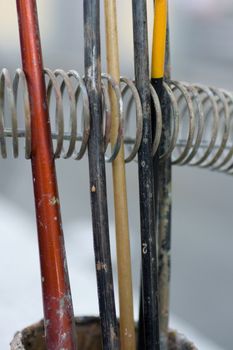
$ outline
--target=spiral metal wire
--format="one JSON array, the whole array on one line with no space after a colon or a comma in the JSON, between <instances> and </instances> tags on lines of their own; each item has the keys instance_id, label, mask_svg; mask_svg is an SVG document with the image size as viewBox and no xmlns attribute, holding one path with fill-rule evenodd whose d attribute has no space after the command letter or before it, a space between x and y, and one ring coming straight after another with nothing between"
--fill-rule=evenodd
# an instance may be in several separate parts
<instances>
[{"instance_id":1,"label":"spiral metal wire","mask_svg":"<svg viewBox=\"0 0 233 350\"><path fill-rule=\"evenodd\" d=\"M170 135L165 135L170 138L169 146L160 157L161 162L172 156L172 163L178 165L191 165L221 171L229 174L233 173L233 93L221 89L183 82L170 81L164 83L164 89L170 100L171 112L173 127ZM91 124L88 96L85 84L85 79L78 74L75 70L65 71L58 69L53 72L49 69L44 69L46 81L48 102L50 107L50 120L52 131L52 137L54 141L54 157L72 158L79 160L84 156L88 142ZM126 157L125 162L131 162L136 156L142 140L143 117L139 95L133 81L125 77L121 77L119 86L109 74L102 74L103 135L106 154L106 161L110 162L115 159L123 141L129 150ZM12 137L13 156L17 158L19 154L19 138L25 138L25 158L29 159L31 155L31 135L29 98L26 80L24 72L18 68L12 81L8 69L2 69L0 76L0 150L2 158L7 158L7 138ZM156 93L151 85L151 94L156 113L156 131L153 143L153 155L157 152L162 135L167 132L163 128L163 121L160 103ZM119 119L118 134L114 144L111 148L111 155L107 156L110 141L111 127L111 107L109 95L110 88L113 90L117 102ZM134 122L135 136L127 136L134 115ZM19 119L24 117L24 127L19 128ZM19 99L23 108L23 113L19 109Z\"/></svg>"}]
</instances>

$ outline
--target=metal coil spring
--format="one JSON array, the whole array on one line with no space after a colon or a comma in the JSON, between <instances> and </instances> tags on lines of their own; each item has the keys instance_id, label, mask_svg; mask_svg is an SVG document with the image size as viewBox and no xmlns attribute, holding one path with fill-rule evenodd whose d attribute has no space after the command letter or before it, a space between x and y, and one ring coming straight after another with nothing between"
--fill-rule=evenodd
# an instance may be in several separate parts
<instances>
[{"instance_id":1,"label":"metal coil spring","mask_svg":"<svg viewBox=\"0 0 233 350\"><path fill-rule=\"evenodd\" d=\"M183 83L176 81L164 82L164 90L170 100L172 127L169 137L170 141L164 153L160 155L160 162L171 157L173 164L197 166L225 172L229 174L233 173L233 93L224 90L195 84ZM91 123L88 97L84 79L74 69L67 72L58 69L53 72L49 69L45 69L48 104L50 111L50 121L52 128L52 137L54 141L54 157L81 159L84 155L87 147ZM106 161L112 162L116 157L123 142L129 150L126 157L125 162L131 162L136 156L142 140L143 117L139 95L133 81L125 77L121 77L120 84L116 83L112 77L107 74L102 74L103 138L106 154ZM25 137L25 156L28 160L31 155L31 137L29 97L25 75L21 69L17 69L12 81L8 69L2 69L0 76L0 151L3 158L7 158L7 145L6 138L12 137L13 155L16 159L19 154L19 138ZM156 93L151 85L151 94L156 113L156 130L152 150L154 156L157 151L163 134L163 121L160 103ZM115 142L111 147L111 154L107 157L107 149L110 142L111 128L111 114L110 89L112 89L116 99L118 111L118 131ZM126 136L129 130L131 116L135 116L135 137ZM23 102L24 113L19 111L19 93ZM24 115L24 127L19 128L19 119ZM69 105L69 112L65 111ZM79 143L79 150L75 149ZM55 113L51 112L53 106ZM69 118L65 117L68 112Z\"/></svg>"}]
</instances>

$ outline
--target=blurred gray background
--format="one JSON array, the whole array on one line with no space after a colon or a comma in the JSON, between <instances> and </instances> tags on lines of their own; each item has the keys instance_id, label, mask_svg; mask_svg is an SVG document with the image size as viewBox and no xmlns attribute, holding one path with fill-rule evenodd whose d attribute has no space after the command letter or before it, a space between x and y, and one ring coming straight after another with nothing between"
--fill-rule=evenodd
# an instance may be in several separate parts
<instances>
[{"instance_id":1,"label":"blurred gray background","mask_svg":"<svg viewBox=\"0 0 233 350\"><path fill-rule=\"evenodd\" d=\"M233 227L232 204L233 193L231 177L202 170L185 167L173 167L172 255L171 306L172 319L170 324L189 334L200 349L220 349L231 350L233 346L233 305L232 301L233 289ZM21 157L17 160L13 160L10 147L7 161L0 159L0 249L1 262L0 266L0 308L1 312L0 331L0 349L7 349L14 332L42 318L42 310L38 254L30 162L23 159L23 143ZM170 4L172 78L232 89L233 77L233 47L232 43L233 21L233 0L221 0L221 7L218 0L187 1L173 0ZM75 313L79 315L98 314L90 213L88 169L87 158L81 161L67 160L56 161L63 220ZM83 36L82 1L38 0L38 5L44 61L44 65L51 68L75 69L83 74ZM15 4L13 0L0 0L0 68L7 67L13 76L15 69L21 65ZM127 177L130 227L134 273L135 303L135 318L138 314L139 244L139 215L137 165L133 163L127 165ZM122 75L133 77L133 54L131 1L118 0L118 13L119 37ZM114 273L116 278L116 270L111 165L106 165L108 184L108 198ZM153 0L148 2L149 34L150 42L153 16ZM102 8L102 67L105 72L104 18Z\"/></svg>"}]
</instances>

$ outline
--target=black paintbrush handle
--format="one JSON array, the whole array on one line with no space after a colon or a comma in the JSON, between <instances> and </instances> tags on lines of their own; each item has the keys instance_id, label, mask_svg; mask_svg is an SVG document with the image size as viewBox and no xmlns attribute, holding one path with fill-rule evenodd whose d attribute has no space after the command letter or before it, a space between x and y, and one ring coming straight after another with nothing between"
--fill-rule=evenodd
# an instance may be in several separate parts
<instances>
[{"instance_id":1,"label":"black paintbrush handle","mask_svg":"<svg viewBox=\"0 0 233 350\"><path fill-rule=\"evenodd\" d=\"M155 227L156 227L155 216L154 180L153 171L152 146L151 117L151 102L150 91L149 68L148 49L147 26L146 0L133 0L133 19L134 41L135 73L135 77L136 85L140 95L143 111L143 132L142 143L139 150L138 157L139 184L140 200L141 236L142 262L142 288L143 310L143 317L145 340L145 350L160 350L159 337L158 291L157 274L157 263Z\"/></svg>"},{"instance_id":2,"label":"black paintbrush handle","mask_svg":"<svg viewBox=\"0 0 233 350\"><path fill-rule=\"evenodd\" d=\"M89 97L91 118L91 127L88 148L91 202L93 230L98 292L101 326L102 330L103 350L114 350L119 349L118 330L115 307L112 272L109 235L108 213L107 206L106 183L104 149L102 126L101 86L100 43L100 31L99 0L83 0L84 12L84 30L85 52L85 79Z\"/></svg>"},{"instance_id":3,"label":"black paintbrush handle","mask_svg":"<svg viewBox=\"0 0 233 350\"><path fill-rule=\"evenodd\" d=\"M159 163L159 169L159 278L160 312L160 336L161 350L168 348L167 336L169 319L169 308L170 286L170 273L171 237L171 224L172 190L171 186L172 182L172 174L171 157L165 161ZM169 97L166 93L162 93L161 103L163 118L163 131L160 148L160 154L163 154L169 146L171 133L171 109ZM169 36L169 25L167 25L166 48L165 73L165 79L170 79L170 59ZM169 24L168 17L167 20Z\"/></svg>"}]
</instances>

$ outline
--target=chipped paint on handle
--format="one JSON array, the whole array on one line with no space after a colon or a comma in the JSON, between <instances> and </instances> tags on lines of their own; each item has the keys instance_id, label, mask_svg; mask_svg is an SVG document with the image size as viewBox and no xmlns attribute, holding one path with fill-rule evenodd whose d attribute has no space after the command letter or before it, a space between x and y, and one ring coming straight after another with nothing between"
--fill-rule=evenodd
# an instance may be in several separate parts
<instances>
[{"instance_id":1,"label":"chipped paint on handle","mask_svg":"<svg viewBox=\"0 0 233 350\"><path fill-rule=\"evenodd\" d=\"M172 174L171 159L169 159L164 162L160 162L159 167L159 242L159 288L160 310L160 333L161 350L167 350L168 348L167 336L168 332L169 316L170 279L170 262L171 240L171 217L172 195L171 197L172 189ZM171 119L169 98L165 93L161 102L164 123L163 124L163 134L160 147L161 155L169 144L171 129ZM169 31L169 25L167 25L166 55L165 66L165 79L170 79L171 70L170 65Z\"/></svg>"},{"instance_id":2,"label":"chipped paint on handle","mask_svg":"<svg viewBox=\"0 0 233 350\"><path fill-rule=\"evenodd\" d=\"M141 101L143 113L143 133L142 142L138 154L139 190L140 204L141 238L142 268L142 303L143 325L145 340L145 350L160 350L159 332L158 287L157 273L158 269L157 262L157 238L155 234L156 221L155 214L154 181L153 167L152 146L151 111L150 83L149 74L148 42L147 31L147 5L146 0L132 0L133 14L134 50L134 58L135 80Z\"/></svg>"},{"instance_id":3,"label":"chipped paint on handle","mask_svg":"<svg viewBox=\"0 0 233 350\"><path fill-rule=\"evenodd\" d=\"M77 348L74 326L73 310L68 275L61 218L55 167L53 156L50 127L43 70L42 56L36 4L36 0L17 0L17 7L22 59L23 67L27 81L29 93L31 117L32 148L31 159L34 192L38 234L40 259L42 280L42 286L44 310L44 319L46 343L48 349L53 350L59 350L63 349L76 350Z\"/></svg>"},{"instance_id":4,"label":"chipped paint on handle","mask_svg":"<svg viewBox=\"0 0 233 350\"><path fill-rule=\"evenodd\" d=\"M104 142L102 130L102 115L101 92L101 67L100 44L100 0L83 0L84 16L84 36L85 58L85 79L90 105L91 122L90 135L88 143L88 150L91 204L93 232L98 294L103 347L104 350L119 350L118 325L116 317L114 293L111 259L108 216L106 185L105 160L104 155Z\"/></svg>"}]
</instances>

